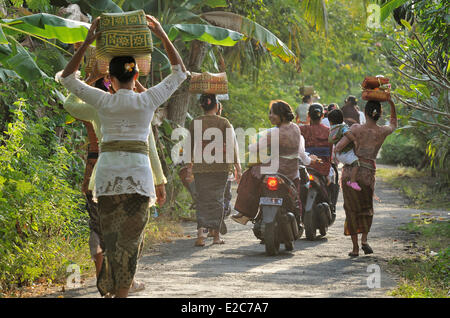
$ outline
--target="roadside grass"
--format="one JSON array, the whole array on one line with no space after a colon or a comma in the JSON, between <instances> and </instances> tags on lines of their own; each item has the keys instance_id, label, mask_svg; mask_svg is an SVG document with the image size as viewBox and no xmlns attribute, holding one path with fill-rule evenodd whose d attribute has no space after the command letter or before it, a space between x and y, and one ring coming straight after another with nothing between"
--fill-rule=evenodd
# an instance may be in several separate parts
<instances>
[{"instance_id":1,"label":"roadside grass","mask_svg":"<svg viewBox=\"0 0 450 318\"><path fill-rule=\"evenodd\" d=\"M437 219L429 213L423 213L415 215L413 221L400 228L416 235L416 242L413 242L413 247L417 248L420 252L413 258L393 258L389 263L395 267L400 273L401 281L397 288L390 293L391 296L410 298L450 298L450 290L449 278L450 270L450 221Z\"/></svg>"},{"instance_id":2,"label":"roadside grass","mask_svg":"<svg viewBox=\"0 0 450 318\"><path fill-rule=\"evenodd\" d=\"M429 209L450 210L450 195L449 186L444 184L439 177L431 177L427 171L419 171L415 168L403 167L395 167L393 168L381 168L377 169L377 177L381 177L382 180L399 189L409 200L409 207L419 209Z\"/></svg>"},{"instance_id":3,"label":"roadside grass","mask_svg":"<svg viewBox=\"0 0 450 318\"><path fill-rule=\"evenodd\" d=\"M150 219L145 230L144 243L144 250L150 249L155 245L161 243L167 242L171 242L174 237L183 237L183 228L179 221L175 220L172 218L162 216L158 216L160 217Z\"/></svg>"}]
</instances>

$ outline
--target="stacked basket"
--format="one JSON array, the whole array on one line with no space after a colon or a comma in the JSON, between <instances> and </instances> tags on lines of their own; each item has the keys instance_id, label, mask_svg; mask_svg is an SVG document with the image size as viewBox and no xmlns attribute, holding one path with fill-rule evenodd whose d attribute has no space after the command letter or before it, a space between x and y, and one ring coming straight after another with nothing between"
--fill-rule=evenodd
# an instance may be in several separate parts
<instances>
[{"instance_id":1,"label":"stacked basket","mask_svg":"<svg viewBox=\"0 0 450 318\"><path fill-rule=\"evenodd\" d=\"M384 77L380 75L378 76L370 76L365 78L362 84L363 91L362 94L362 99L367 101L372 100L382 102L388 101L390 97L390 90L391 86L389 83L389 78Z\"/></svg>"},{"instance_id":2,"label":"stacked basket","mask_svg":"<svg viewBox=\"0 0 450 318\"><path fill-rule=\"evenodd\" d=\"M147 24L145 13L142 9L123 13L103 13L101 16L98 31L102 33L97 41L96 54L97 63L100 73L104 74L107 73L109 62L114 56L134 56L141 75L146 75L150 72L151 54L153 50L152 36Z\"/></svg>"},{"instance_id":3,"label":"stacked basket","mask_svg":"<svg viewBox=\"0 0 450 318\"><path fill-rule=\"evenodd\" d=\"M192 72L191 75L189 90L190 93L205 94L228 94L228 83L226 73L211 73L207 72L199 73Z\"/></svg>"}]
</instances>

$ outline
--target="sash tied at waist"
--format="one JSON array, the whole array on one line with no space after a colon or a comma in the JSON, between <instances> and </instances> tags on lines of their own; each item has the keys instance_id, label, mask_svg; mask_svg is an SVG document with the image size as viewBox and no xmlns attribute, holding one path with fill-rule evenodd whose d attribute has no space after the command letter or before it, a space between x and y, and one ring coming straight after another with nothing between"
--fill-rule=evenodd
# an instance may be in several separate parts
<instances>
[{"instance_id":1,"label":"sash tied at waist","mask_svg":"<svg viewBox=\"0 0 450 318\"><path fill-rule=\"evenodd\" d=\"M100 145L100 152L116 152L118 151L134 153L140 153L149 156L149 147L148 143L143 141L125 140L116 140L114 141L102 142Z\"/></svg>"}]
</instances>

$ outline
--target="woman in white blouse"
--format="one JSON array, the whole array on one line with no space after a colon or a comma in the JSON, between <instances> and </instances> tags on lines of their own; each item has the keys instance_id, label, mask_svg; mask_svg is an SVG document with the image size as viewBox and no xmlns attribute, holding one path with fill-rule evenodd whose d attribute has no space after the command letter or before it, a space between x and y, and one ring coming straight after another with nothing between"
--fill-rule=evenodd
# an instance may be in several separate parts
<instances>
[{"instance_id":1,"label":"woman in white blouse","mask_svg":"<svg viewBox=\"0 0 450 318\"><path fill-rule=\"evenodd\" d=\"M105 256L103 265L97 281L97 287L102 296L127 297L129 289L134 277L140 244L143 238L143 231L148 219L148 206L156 200L155 190L148 153L148 140L150 123L157 107L164 103L187 77L185 67L178 52L157 20L151 16L146 16L149 28L162 42L172 65L172 73L157 85L142 93L134 93L135 84L138 74L136 62L133 57L116 57L111 60L109 70L112 86L117 93L111 94L90 86L77 79L75 75L86 50L100 34L96 31L99 21L99 17L93 22L84 42L63 71L61 83L70 91L97 110L103 136L101 141L95 181L94 197L98 199L100 223L105 243Z\"/></svg>"}]
</instances>

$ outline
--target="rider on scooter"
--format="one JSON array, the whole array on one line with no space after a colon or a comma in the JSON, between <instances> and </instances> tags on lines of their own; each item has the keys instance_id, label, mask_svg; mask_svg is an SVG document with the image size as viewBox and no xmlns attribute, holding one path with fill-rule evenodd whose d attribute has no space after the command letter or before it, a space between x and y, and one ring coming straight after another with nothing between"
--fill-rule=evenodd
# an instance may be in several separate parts
<instances>
[{"instance_id":1,"label":"rider on scooter","mask_svg":"<svg viewBox=\"0 0 450 318\"><path fill-rule=\"evenodd\" d=\"M332 149L333 145L329 143L328 139L330 128L322 124L321 121L324 115L324 110L322 105L318 103L314 103L309 107L308 114L310 121L310 125L300 126L301 133L305 140L305 151L311 154L318 156L321 160L321 162L315 162L309 165L309 166L317 171L324 176L328 176L330 172Z\"/></svg>"},{"instance_id":2,"label":"rider on scooter","mask_svg":"<svg viewBox=\"0 0 450 318\"><path fill-rule=\"evenodd\" d=\"M266 153L265 148L271 149L272 133L278 132L279 150L279 156L276 158L271 157L269 163L264 165L270 166L274 161L278 161L278 170L274 172L280 173L286 176L295 183L298 190L300 187L298 165L298 157L300 156L313 163L318 159L316 155L311 155L308 159L300 147L300 141L301 135L299 127L291 121L295 118L294 117L291 106L283 101L279 100L270 102L269 120L276 126L272 128L254 144L249 146L250 152ZM258 214L259 200L259 187L261 183L261 170L262 164L258 164L245 171L241 179L237 192L238 193L235 208L239 213L233 216L232 219L237 222L245 225L249 220L254 218Z\"/></svg>"}]
</instances>

